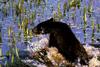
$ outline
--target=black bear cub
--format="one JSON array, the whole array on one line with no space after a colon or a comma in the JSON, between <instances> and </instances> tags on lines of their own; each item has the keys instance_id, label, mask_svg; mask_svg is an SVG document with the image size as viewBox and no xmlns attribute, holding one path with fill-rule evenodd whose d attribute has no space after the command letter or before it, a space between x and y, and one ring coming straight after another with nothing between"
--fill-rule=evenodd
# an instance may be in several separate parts
<instances>
[{"instance_id":1,"label":"black bear cub","mask_svg":"<svg viewBox=\"0 0 100 67\"><path fill-rule=\"evenodd\" d=\"M58 49L59 53L60 53L64 56L66 60L70 61L72 63L76 62L76 60L77 62L79 58L80 61L79 62L83 65L89 64L88 63L88 56L84 48L80 43L76 37L73 33L71 29L67 24L60 22L56 21L52 18L46 21L42 22L32 29L33 33L38 34L50 34L49 41L49 47L56 47Z\"/></svg>"}]
</instances>

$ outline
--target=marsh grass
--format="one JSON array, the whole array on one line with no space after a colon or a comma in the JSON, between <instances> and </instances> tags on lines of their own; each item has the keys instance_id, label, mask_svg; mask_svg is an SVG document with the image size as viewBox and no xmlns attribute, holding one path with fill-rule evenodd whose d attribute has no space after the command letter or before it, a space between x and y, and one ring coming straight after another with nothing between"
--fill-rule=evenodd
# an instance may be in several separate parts
<instances>
[{"instance_id":1,"label":"marsh grass","mask_svg":"<svg viewBox=\"0 0 100 67\"><path fill-rule=\"evenodd\" d=\"M54 17L55 19L60 21L60 20L68 18L66 19L68 20L64 22L69 22L70 24L74 22L74 26L75 24L79 25L76 22L77 17L81 17L81 23L82 21L81 26L83 27L81 27L83 31L84 37L84 43L86 43L86 41L88 38L86 30L89 23L88 19L89 21L90 19L91 24L90 28L92 29L91 37L91 41L93 41L90 43L95 43L95 31L96 29L99 34L100 32L100 27L99 20L97 24L96 23L95 19L93 19L94 15L93 16L94 9L93 0L90 0L90 1L87 7L86 2L87 1L79 0L67 0L66 2L62 3L61 0L58 0L57 3L54 7L53 3L47 3L51 1L47 0L16 0L18 1L14 0L3 0L5 1L0 0L0 6L1 4L0 10L1 10L0 12L2 13L0 21L2 20L3 21L8 17L10 17L14 20L13 23L11 20L12 25L11 25L7 27L8 39L8 44L9 48L8 55L11 56L11 61L6 64L7 66L8 67L9 67L10 63L11 62L11 64L14 64L17 57L18 61L16 62L18 62L22 59L20 59L18 51L19 51L19 47L18 49L17 46L18 42L22 42L22 38L24 42L31 41L32 41L33 35L31 28L31 26L34 27L34 24L37 22L41 22L41 18L45 19L49 17L46 16L49 15L49 11L48 14L47 13L45 18L44 15L47 9L53 10L50 12L54 12L55 13L50 13L50 16ZM2 38L3 36L1 34L1 26L0 29L0 44L2 44ZM14 29L13 24L19 27L17 28L18 30L16 35L16 33ZM77 11L75 10L80 10L81 13L80 16L76 16ZM0 56L2 56L2 50L0 47ZM2 23L6 24L10 24L6 22L5 23L3 22ZM48 6L52 6L51 8ZM55 10L55 7L56 5L56 8ZM85 4L82 3L84 2ZM70 20L71 18L71 22Z\"/></svg>"},{"instance_id":2,"label":"marsh grass","mask_svg":"<svg viewBox=\"0 0 100 67\"><path fill-rule=\"evenodd\" d=\"M91 21L92 25L92 36L91 39L93 45L94 43L94 41L95 37L94 39L95 35L95 27L94 20Z\"/></svg>"},{"instance_id":3,"label":"marsh grass","mask_svg":"<svg viewBox=\"0 0 100 67\"><path fill-rule=\"evenodd\" d=\"M2 26L0 22L0 56L2 56L2 37L1 30ZM2 67L1 63L0 66L1 67Z\"/></svg>"},{"instance_id":4,"label":"marsh grass","mask_svg":"<svg viewBox=\"0 0 100 67\"><path fill-rule=\"evenodd\" d=\"M2 24L0 22L0 45L2 42L2 33L1 35Z\"/></svg>"},{"instance_id":5,"label":"marsh grass","mask_svg":"<svg viewBox=\"0 0 100 67\"><path fill-rule=\"evenodd\" d=\"M86 6L84 6L83 17L84 26L83 27L84 38L84 42L86 42L86 33L87 21L87 14L86 9L87 11Z\"/></svg>"},{"instance_id":6,"label":"marsh grass","mask_svg":"<svg viewBox=\"0 0 100 67\"><path fill-rule=\"evenodd\" d=\"M11 62L13 65L15 58L16 55L16 58L19 58L18 49L16 46L16 37L14 32L11 26L8 28L8 31L9 43L8 43L10 51L9 49L10 54L9 52L8 55L11 56Z\"/></svg>"}]
</instances>

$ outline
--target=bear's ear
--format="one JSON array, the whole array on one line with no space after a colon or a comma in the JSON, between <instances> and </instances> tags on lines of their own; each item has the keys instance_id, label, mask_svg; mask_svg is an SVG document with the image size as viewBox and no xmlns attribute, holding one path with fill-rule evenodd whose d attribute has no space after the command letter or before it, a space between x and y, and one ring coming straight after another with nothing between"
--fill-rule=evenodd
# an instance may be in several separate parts
<instances>
[{"instance_id":1,"label":"bear's ear","mask_svg":"<svg viewBox=\"0 0 100 67\"><path fill-rule=\"evenodd\" d=\"M54 18L50 18L49 20L50 22L54 22L56 20Z\"/></svg>"}]
</instances>

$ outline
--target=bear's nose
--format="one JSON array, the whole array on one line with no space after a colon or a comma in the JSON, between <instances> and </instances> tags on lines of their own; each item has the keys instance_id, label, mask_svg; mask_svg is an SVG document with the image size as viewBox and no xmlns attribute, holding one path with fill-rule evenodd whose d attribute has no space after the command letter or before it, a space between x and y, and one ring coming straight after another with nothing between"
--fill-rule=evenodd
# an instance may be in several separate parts
<instances>
[{"instance_id":1,"label":"bear's nose","mask_svg":"<svg viewBox=\"0 0 100 67\"><path fill-rule=\"evenodd\" d=\"M33 34L40 34L40 32L37 28L33 28L32 30Z\"/></svg>"},{"instance_id":2,"label":"bear's nose","mask_svg":"<svg viewBox=\"0 0 100 67\"><path fill-rule=\"evenodd\" d=\"M32 31L33 33L37 33L37 28L33 28Z\"/></svg>"}]
</instances>

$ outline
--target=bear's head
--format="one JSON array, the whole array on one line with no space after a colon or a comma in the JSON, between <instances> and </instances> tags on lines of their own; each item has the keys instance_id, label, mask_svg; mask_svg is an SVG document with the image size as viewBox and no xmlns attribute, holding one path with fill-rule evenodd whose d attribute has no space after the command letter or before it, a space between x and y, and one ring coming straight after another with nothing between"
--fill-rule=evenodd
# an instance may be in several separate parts
<instances>
[{"instance_id":1,"label":"bear's head","mask_svg":"<svg viewBox=\"0 0 100 67\"><path fill-rule=\"evenodd\" d=\"M48 20L40 23L32 29L32 32L36 34L47 34L51 32L52 28L52 24L51 23L55 20L52 18Z\"/></svg>"}]
</instances>

